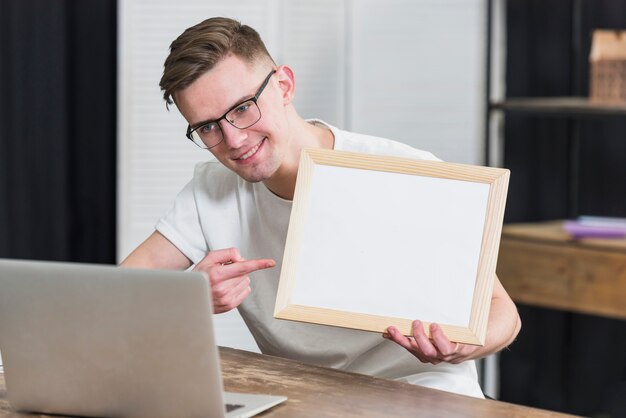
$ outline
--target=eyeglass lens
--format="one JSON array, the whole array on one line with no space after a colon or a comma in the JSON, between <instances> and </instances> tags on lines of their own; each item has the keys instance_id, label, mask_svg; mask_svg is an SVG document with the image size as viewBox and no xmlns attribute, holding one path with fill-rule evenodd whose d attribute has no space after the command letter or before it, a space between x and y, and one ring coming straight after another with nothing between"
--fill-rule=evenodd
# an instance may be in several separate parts
<instances>
[{"instance_id":1,"label":"eyeglass lens","mask_svg":"<svg viewBox=\"0 0 626 418\"><path fill-rule=\"evenodd\" d=\"M227 113L224 118L229 123L237 128L242 129L248 128L257 122L261 116L260 110L254 100L249 100L242 103ZM218 120L204 125L198 128L191 133L193 141L199 146L203 148L209 148L218 144L222 141L223 137L222 131Z\"/></svg>"}]
</instances>

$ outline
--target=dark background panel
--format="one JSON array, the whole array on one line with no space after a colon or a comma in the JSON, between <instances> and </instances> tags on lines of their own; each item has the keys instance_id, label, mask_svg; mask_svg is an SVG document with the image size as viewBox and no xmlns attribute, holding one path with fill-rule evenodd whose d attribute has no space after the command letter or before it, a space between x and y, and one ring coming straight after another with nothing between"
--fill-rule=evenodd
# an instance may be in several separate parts
<instances>
[{"instance_id":1,"label":"dark background panel","mask_svg":"<svg viewBox=\"0 0 626 418\"><path fill-rule=\"evenodd\" d=\"M569 141L570 124L562 119L510 113L505 117L505 166L511 170L510 182L505 215L505 222L523 222L566 218L569 213L569 184L570 160L567 152Z\"/></svg>"},{"instance_id":2,"label":"dark background panel","mask_svg":"<svg viewBox=\"0 0 626 418\"><path fill-rule=\"evenodd\" d=\"M0 106L0 257L115 263L116 76L116 2L112 0L65 1L59 0L0 0L0 93L3 99Z\"/></svg>"},{"instance_id":3,"label":"dark background panel","mask_svg":"<svg viewBox=\"0 0 626 418\"><path fill-rule=\"evenodd\" d=\"M626 217L626 117L613 117L600 120L588 120L581 122L580 164L579 187L579 213L586 214L608 216Z\"/></svg>"}]
</instances>

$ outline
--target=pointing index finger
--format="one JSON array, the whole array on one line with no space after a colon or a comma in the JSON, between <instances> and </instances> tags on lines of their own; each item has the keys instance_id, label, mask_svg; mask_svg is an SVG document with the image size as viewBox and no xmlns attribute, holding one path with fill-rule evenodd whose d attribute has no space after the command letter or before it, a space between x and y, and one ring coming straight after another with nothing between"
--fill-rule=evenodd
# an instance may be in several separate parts
<instances>
[{"instance_id":1,"label":"pointing index finger","mask_svg":"<svg viewBox=\"0 0 626 418\"><path fill-rule=\"evenodd\" d=\"M232 261L222 266L227 276L236 277L244 275L260 270L275 267L276 263L273 259L251 259L253 260L237 261Z\"/></svg>"}]
</instances>

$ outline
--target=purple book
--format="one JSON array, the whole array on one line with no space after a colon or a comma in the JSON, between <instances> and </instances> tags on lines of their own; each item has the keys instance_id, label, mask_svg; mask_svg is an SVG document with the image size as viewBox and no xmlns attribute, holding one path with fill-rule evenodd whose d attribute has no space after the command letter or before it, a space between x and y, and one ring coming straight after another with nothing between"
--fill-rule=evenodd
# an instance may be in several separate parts
<instances>
[{"instance_id":1,"label":"purple book","mask_svg":"<svg viewBox=\"0 0 626 418\"><path fill-rule=\"evenodd\" d=\"M574 238L622 238L626 237L626 227L621 225L611 226L585 225L575 221L564 221L564 229Z\"/></svg>"}]
</instances>

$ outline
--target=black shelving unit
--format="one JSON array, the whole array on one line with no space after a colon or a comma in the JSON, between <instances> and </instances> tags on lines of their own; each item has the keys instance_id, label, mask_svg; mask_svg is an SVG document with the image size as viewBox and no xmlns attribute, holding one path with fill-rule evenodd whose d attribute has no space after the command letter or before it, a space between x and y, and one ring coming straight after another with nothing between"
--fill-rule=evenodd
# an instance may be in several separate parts
<instances>
[{"instance_id":1,"label":"black shelving unit","mask_svg":"<svg viewBox=\"0 0 626 418\"><path fill-rule=\"evenodd\" d=\"M488 0L486 107L485 118L485 162L506 166L512 169L507 211L512 222L526 224L508 225L524 235L541 227L540 221L586 215L626 216L626 117L626 104L596 103L587 97L588 56L591 31L596 28L613 29L626 28L626 2L605 0ZM500 355L500 398L505 401L585 416L626 416L626 358L623 353L626 346L626 321L535 307L517 301L523 325L517 341ZM508 97L492 99L491 81L501 74L492 74L492 47L497 41L492 34L493 8L496 1L508 3L506 21L507 29ZM504 146L505 161L494 161L495 144ZM574 261L561 265L564 270L586 272ZM503 122L496 133L490 129L496 117ZM533 263L533 259L524 259L526 263Z\"/></svg>"},{"instance_id":2,"label":"black shelving unit","mask_svg":"<svg viewBox=\"0 0 626 418\"><path fill-rule=\"evenodd\" d=\"M581 31L582 5L582 0L573 0L572 27L571 35L572 89L575 95L564 97L519 97L496 100L491 99L492 56L491 51L493 40L492 24L493 18L493 0L488 0L487 24L486 85L486 93L487 109L485 121L485 162L488 166L491 162L493 141L490 128L492 119L495 113L500 112L506 113L517 112L544 117L559 117L568 119L570 126L570 137L567 152L569 160L568 205L570 219L580 215L578 208L579 204L580 156L580 121L586 118L626 117L626 103L604 103L593 101L582 94L582 75L576 63L580 62L583 56L581 44L582 35Z\"/></svg>"},{"instance_id":3,"label":"black shelving unit","mask_svg":"<svg viewBox=\"0 0 626 418\"><path fill-rule=\"evenodd\" d=\"M626 104L614 104L595 102L586 97L546 97L542 98L513 98L500 101L492 101L489 105L490 111L522 112L540 114L548 116L591 117L616 116L626 117Z\"/></svg>"}]
</instances>

